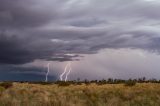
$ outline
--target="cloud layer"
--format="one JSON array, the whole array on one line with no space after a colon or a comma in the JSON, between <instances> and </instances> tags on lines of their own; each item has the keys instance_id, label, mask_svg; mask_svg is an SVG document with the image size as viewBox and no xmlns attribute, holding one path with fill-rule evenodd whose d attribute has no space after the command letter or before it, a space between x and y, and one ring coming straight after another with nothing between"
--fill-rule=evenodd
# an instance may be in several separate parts
<instances>
[{"instance_id":1,"label":"cloud layer","mask_svg":"<svg viewBox=\"0 0 160 106\"><path fill-rule=\"evenodd\" d=\"M125 0L13 0L0 0L0 66L7 65L11 69L16 70L13 66L17 66L25 64L34 62L35 60L54 61L64 62L65 61L76 61L82 58L80 54L97 54L100 50L108 48L113 49L129 48L132 49L142 49L146 51L157 53L159 54L160 50L160 16L159 12L160 8L160 2L157 0L131 0L133 1Z\"/></svg>"},{"instance_id":2,"label":"cloud layer","mask_svg":"<svg viewBox=\"0 0 160 106\"><path fill-rule=\"evenodd\" d=\"M121 0L115 0L117 1L109 0L67 0L44 0L18 0L14 1L8 0L0 0L0 27L1 31L0 38L0 63L13 64L22 64L36 60L36 59L57 60L63 61L68 60L72 60L72 57L65 58L64 54L69 53L82 54L86 54L95 53L101 49L108 48L138 48L145 49L151 51L160 51L160 45L159 40L160 16L158 10L160 10L160 3L157 1L133 0L135 1ZM60 53L62 58L58 58L56 54Z\"/></svg>"}]
</instances>

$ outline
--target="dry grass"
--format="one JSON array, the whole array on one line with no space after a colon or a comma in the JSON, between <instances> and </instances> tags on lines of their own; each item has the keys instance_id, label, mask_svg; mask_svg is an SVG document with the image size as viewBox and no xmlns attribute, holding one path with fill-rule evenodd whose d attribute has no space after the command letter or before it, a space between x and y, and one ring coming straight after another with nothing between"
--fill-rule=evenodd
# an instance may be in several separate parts
<instances>
[{"instance_id":1,"label":"dry grass","mask_svg":"<svg viewBox=\"0 0 160 106\"><path fill-rule=\"evenodd\" d=\"M79 85L73 85L62 87L64 86L57 86L56 84L48 85L33 84L21 83L14 83L12 87L7 89L0 88L0 106L160 106L160 84L147 83L137 84L136 85L131 87L127 86L125 86L122 84L112 84L98 85L94 84L86 85L85 84Z\"/></svg>"}]
</instances>

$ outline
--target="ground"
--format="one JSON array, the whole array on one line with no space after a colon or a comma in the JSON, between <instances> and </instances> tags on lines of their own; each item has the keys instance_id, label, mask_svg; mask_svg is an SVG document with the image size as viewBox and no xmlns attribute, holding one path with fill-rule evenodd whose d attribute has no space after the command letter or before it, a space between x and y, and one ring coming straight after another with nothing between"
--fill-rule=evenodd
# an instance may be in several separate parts
<instances>
[{"instance_id":1,"label":"ground","mask_svg":"<svg viewBox=\"0 0 160 106\"><path fill-rule=\"evenodd\" d=\"M137 83L136 85L132 86L126 86L123 84L110 84L98 85L93 83L88 85L84 84L80 85L58 86L57 84L53 84L45 85L39 84L19 83L15 83L14 82L12 87L6 88L0 87L0 106L160 106L160 84L156 83Z\"/></svg>"}]
</instances>

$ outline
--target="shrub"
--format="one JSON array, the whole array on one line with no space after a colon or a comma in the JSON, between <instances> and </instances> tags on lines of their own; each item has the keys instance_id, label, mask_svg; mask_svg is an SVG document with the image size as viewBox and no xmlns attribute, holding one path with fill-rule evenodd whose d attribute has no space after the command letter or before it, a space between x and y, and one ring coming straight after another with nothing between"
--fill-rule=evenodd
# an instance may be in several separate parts
<instances>
[{"instance_id":1,"label":"shrub","mask_svg":"<svg viewBox=\"0 0 160 106\"><path fill-rule=\"evenodd\" d=\"M59 85L57 86L69 86L71 84L69 82L59 81L55 83Z\"/></svg>"},{"instance_id":2,"label":"shrub","mask_svg":"<svg viewBox=\"0 0 160 106\"><path fill-rule=\"evenodd\" d=\"M5 92L5 88L0 86L0 96L3 92L4 90Z\"/></svg>"},{"instance_id":3,"label":"shrub","mask_svg":"<svg viewBox=\"0 0 160 106\"><path fill-rule=\"evenodd\" d=\"M90 85L91 84L90 81L89 82L86 78L84 81L84 82L86 85Z\"/></svg>"},{"instance_id":4,"label":"shrub","mask_svg":"<svg viewBox=\"0 0 160 106\"><path fill-rule=\"evenodd\" d=\"M35 82L34 84L47 85L51 85L53 83L51 82Z\"/></svg>"},{"instance_id":5,"label":"shrub","mask_svg":"<svg viewBox=\"0 0 160 106\"><path fill-rule=\"evenodd\" d=\"M2 82L1 84L0 82L0 86L5 88L6 89L7 89L13 86L12 82Z\"/></svg>"},{"instance_id":6,"label":"shrub","mask_svg":"<svg viewBox=\"0 0 160 106\"><path fill-rule=\"evenodd\" d=\"M125 82L125 86L132 86L136 85L136 82L132 80L128 80Z\"/></svg>"}]
</instances>

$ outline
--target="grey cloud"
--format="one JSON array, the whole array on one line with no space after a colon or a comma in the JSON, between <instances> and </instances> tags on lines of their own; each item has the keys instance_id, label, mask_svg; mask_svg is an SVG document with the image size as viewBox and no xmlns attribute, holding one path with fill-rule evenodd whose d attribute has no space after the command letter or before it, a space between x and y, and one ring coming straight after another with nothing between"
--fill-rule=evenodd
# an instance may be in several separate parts
<instances>
[{"instance_id":1,"label":"grey cloud","mask_svg":"<svg viewBox=\"0 0 160 106\"><path fill-rule=\"evenodd\" d=\"M31 0L26 0L28 1L22 0L17 0L13 1L9 0L1 0L0 3L0 19L1 27L5 27L16 28L14 29L19 28L34 27L43 25L50 22L52 20L56 17L58 17L58 15L57 10L53 8L47 7L47 4L41 5L38 2L38 0L33 1ZM56 2L57 1L53 2L52 3L54 8ZM43 2L42 0L39 2Z\"/></svg>"},{"instance_id":2,"label":"grey cloud","mask_svg":"<svg viewBox=\"0 0 160 106\"><path fill-rule=\"evenodd\" d=\"M76 57L80 57L77 55L71 56L67 56L64 54L68 52L62 51L53 47L57 47L59 45L52 45L52 42L44 39L42 40L43 39L27 38L29 37L19 38L18 36L14 35L9 35L9 36L4 33L1 33L0 36L0 51L1 49L0 56L0 63L3 64L22 64L30 62L32 62L37 59L41 59L59 61L72 61L72 58ZM62 54L58 56L60 56L63 58L58 58L57 52L59 52Z\"/></svg>"},{"instance_id":3,"label":"grey cloud","mask_svg":"<svg viewBox=\"0 0 160 106\"><path fill-rule=\"evenodd\" d=\"M62 1L56 0L26 0L17 0L13 1L9 0L0 0L0 28L5 30L9 33L0 36L0 64L22 64L26 63L31 62L37 59L42 59L56 61L72 61L75 57L70 56L69 58L65 56L66 53L85 54L91 54L96 53L100 50L106 48L138 48L147 50L152 51L159 51L159 42L158 42L160 31L157 30L160 26L156 24L160 21L160 16L158 10L160 10L160 3L155 3L147 2L144 0L136 0L132 1L124 0L81 0L83 1L75 0L60 0ZM63 42L52 42L51 39L58 39ZM55 54L59 53L62 54L61 59ZM11 36L16 34L16 37Z\"/></svg>"}]
</instances>

